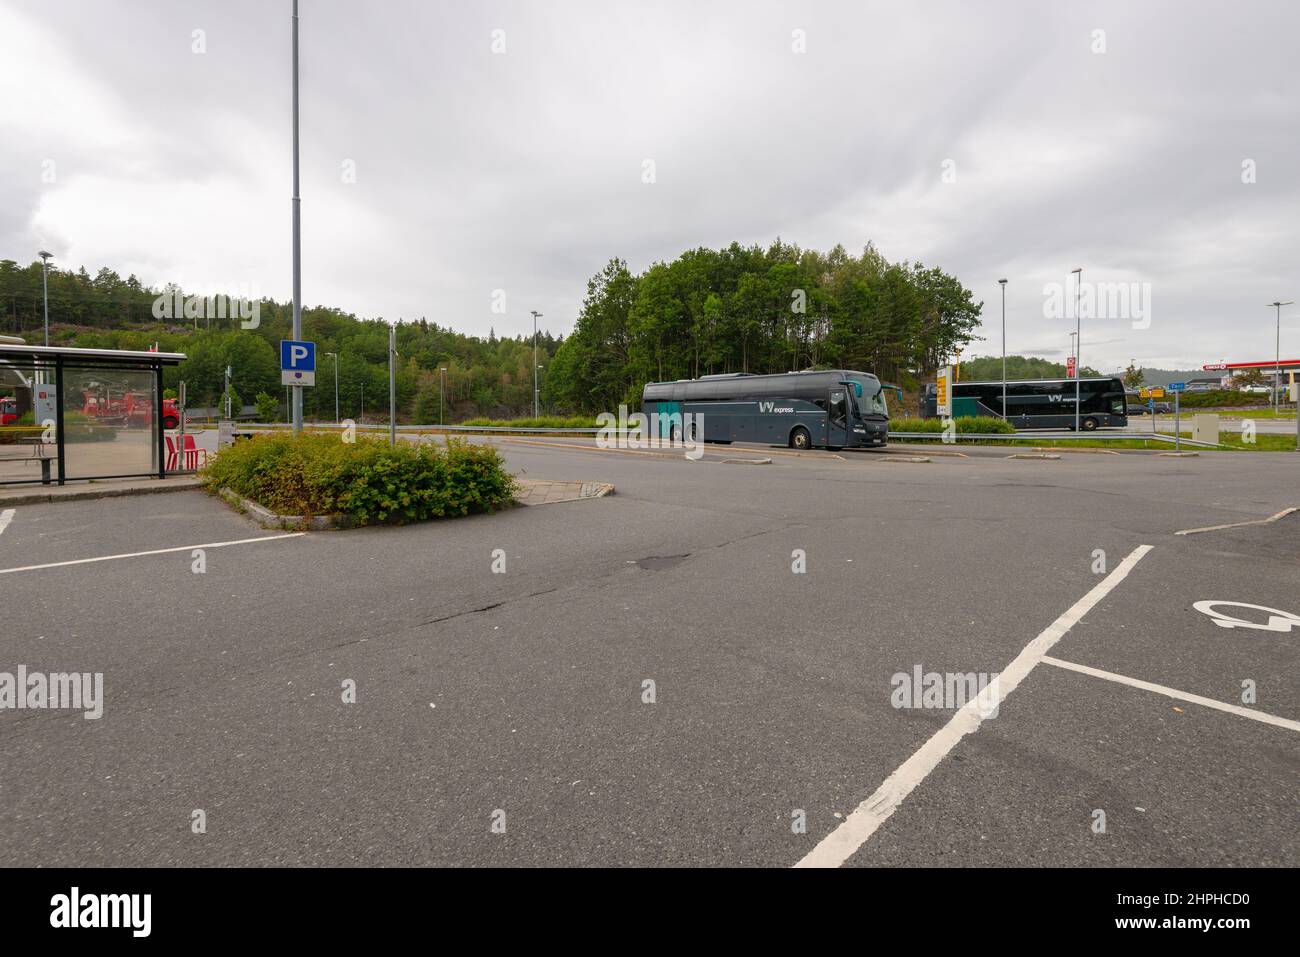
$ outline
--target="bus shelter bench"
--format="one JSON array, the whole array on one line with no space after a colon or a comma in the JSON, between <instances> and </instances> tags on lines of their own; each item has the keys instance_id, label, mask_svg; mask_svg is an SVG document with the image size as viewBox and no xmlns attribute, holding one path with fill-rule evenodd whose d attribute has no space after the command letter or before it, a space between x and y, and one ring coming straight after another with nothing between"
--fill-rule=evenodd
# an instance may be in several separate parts
<instances>
[{"instance_id":1,"label":"bus shelter bench","mask_svg":"<svg viewBox=\"0 0 1300 957\"><path fill-rule=\"evenodd\" d=\"M47 450L47 445L38 438L32 439L25 438L11 446L0 445L0 461L15 461L27 463L39 463L41 467L42 483L46 485L51 484L50 463L58 457L53 450ZM7 454L12 450L20 454Z\"/></svg>"}]
</instances>

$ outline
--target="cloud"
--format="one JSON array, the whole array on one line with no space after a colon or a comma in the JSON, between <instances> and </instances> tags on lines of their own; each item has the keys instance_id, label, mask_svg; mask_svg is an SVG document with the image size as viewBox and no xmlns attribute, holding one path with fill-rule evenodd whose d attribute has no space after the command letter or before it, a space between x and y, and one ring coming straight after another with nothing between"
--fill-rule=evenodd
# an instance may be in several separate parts
<instances>
[{"instance_id":1,"label":"cloud","mask_svg":"<svg viewBox=\"0 0 1300 957\"><path fill-rule=\"evenodd\" d=\"M385 318L420 316L473 333L523 334L535 307L557 333L572 327L589 277L614 255L638 269L696 246L789 241L811 248L878 246L889 258L922 261L954 273L986 302L985 354L1000 347L999 278L1008 277L1008 347L1012 352L1063 355L1074 323L1044 316L1044 287L1083 265L1087 281L1150 284L1152 323L1084 322L1084 361L1107 368L1137 361L1176 368L1270 353L1272 321L1264 302L1294 295L1300 133L1295 95L1298 68L1287 46L1300 14L1286 3L1040 5L1036 3L867 5L855 3L467 4L302 2L303 298ZM53 0L36 8L0 6L0 82L23 95L0 98L0 254L25 260L46 243L69 265L108 265L152 283L215 279L287 299L290 281L289 19L287 5L246 1L120 6ZM508 315L490 311L494 289L507 290ZM56 160L56 182L42 182L43 161ZM1241 182L1243 161L1255 162L1257 182ZM643 160L655 161L656 182L642 183ZM1300 327L1283 335L1300 349ZM807 52L791 49L800 30Z\"/></svg>"}]
</instances>

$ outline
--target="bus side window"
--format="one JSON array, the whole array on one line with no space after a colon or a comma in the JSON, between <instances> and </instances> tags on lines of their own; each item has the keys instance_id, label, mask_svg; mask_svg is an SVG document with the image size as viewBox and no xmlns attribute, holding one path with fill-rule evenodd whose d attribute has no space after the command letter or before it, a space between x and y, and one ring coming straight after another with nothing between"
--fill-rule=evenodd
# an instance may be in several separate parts
<instances>
[{"instance_id":1,"label":"bus side window","mask_svg":"<svg viewBox=\"0 0 1300 957\"><path fill-rule=\"evenodd\" d=\"M830 400L830 416L832 421L840 425L844 424L846 420L847 407L846 393L840 389L831 393Z\"/></svg>"}]
</instances>

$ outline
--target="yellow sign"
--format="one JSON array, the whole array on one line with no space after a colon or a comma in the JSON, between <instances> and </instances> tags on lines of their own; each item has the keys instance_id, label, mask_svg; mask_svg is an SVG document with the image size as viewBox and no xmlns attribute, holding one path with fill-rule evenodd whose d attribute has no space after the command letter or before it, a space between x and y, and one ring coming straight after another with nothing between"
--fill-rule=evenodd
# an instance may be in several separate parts
<instances>
[{"instance_id":1,"label":"yellow sign","mask_svg":"<svg viewBox=\"0 0 1300 957\"><path fill-rule=\"evenodd\" d=\"M1153 399L1162 399L1165 395L1165 390L1161 388L1153 388L1149 390L1149 397Z\"/></svg>"},{"instance_id":2,"label":"yellow sign","mask_svg":"<svg viewBox=\"0 0 1300 957\"><path fill-rule=\"evenodd\" d=\"M953 369L949 366L945 366L938 371L936 378L936 415L946 417L951 415L950 385L952 381Z\"/></svg>"}]
</instances>

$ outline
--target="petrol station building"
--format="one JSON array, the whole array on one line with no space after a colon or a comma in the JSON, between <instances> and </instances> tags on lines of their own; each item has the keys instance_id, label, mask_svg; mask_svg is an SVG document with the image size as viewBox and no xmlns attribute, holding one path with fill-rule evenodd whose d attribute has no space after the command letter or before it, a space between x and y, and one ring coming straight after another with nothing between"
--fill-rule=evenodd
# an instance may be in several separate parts
<instances>
[{"instance_id":1,"label":"petrol station building","mask_svg":"<svg viewBox=\"0 0 1300 957\"><path fill-rule=\"evenodd\" d=\"M164 416L176 414L163 405L163 370L187 359L182 353L34 346L6 338L0 340L0 485L80 481L119 478L165 478L167 459Z\"/></svg>"},{"instance_id":2,"label":"petrol station building","mask_svg":"<svg viewBox=\"0 0 1300 957\"><path fill-rule=\"evenodd\" d=\"M1202 366L1203 371L1220 373L1220 383L1227 386L1233 376L1249 370L1258 370L1270 382L1284 386L1288 384L1288 375L1293 374L1300 379L1300 359L1280 360L1268 360L1228 363L1218 363L1206 364Z\"/></svg>"}]
</instances>

